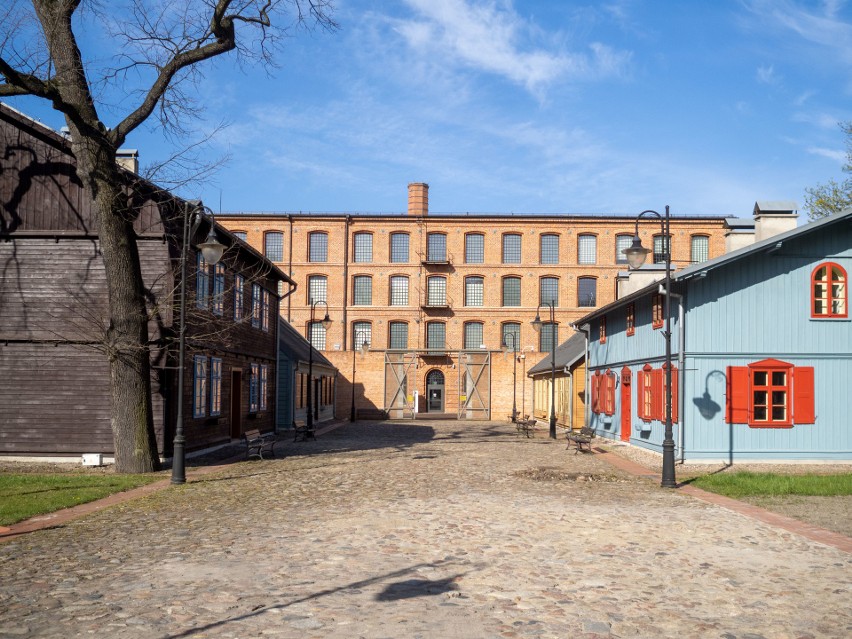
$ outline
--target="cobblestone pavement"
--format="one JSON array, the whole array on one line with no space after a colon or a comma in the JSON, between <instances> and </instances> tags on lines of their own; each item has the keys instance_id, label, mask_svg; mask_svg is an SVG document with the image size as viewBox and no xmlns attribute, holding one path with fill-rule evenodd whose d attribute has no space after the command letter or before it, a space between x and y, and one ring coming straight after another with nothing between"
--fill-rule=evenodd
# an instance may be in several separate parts
<instances>
[{"instance_id":1,"label":"cobblestone pavement","mask_svg":"<svg viewBox=\"0 0 852 639\"><path fill-rule=\"evenodd\" d=\"M0 545L0 637L278 637L287 638L708 637L734 639L852 636L850 597L851 555L614 470L597 455L576 455L560 441L519 438L509 423L445 422L350 424L310 442L279 446L283 459L235 464L198 480L98 512L58 528L29 534Z\"/></svg>"}]
</instances>

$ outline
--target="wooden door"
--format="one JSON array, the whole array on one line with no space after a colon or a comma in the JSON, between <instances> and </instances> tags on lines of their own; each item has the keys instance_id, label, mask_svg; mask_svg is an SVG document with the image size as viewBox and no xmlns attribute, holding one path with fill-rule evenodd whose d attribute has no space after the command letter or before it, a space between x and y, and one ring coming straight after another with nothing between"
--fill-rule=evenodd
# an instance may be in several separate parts
<instances>
[{"instance_id":1,"label":"wooden door","mask_svg":"<svg viewBox=\"0 0 852 639\"><path fill-rule=\"evenodd\" d=\"M629 441L631 434L632 413L631 394L631 372L628 367L624 367L621 372L621 441Z\"/></svg>"}]
</instances>

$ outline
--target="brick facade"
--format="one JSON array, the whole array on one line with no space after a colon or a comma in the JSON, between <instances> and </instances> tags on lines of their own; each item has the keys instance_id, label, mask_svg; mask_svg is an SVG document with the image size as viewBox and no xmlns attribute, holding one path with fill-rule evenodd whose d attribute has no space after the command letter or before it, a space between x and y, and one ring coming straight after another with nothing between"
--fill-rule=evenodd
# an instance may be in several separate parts
<instances>
[{"instance_id":1,"label":"brick facade","mask_svg":"<svg viewBox=\"0 0 852 639\"><path fill-rule=\"evenodd\" d=\"M425 392L425 377L433 368L443 371L446 382L446 412L454 412L458 403L458 352L464 348L465 324L480 323L484 347L491 352L490 411L495 418L512 412L512 357L500 355L504 323L520 324L518 350L525 351L527 368L541 358L539 336L530 325L540 304L541 278L552 278L558 298L554 314L560 343L572 335L570 324L594 308L616 300L616 276L627 264L616 262L616 237L633 235L635 217L603 216L481 215L443 215L428 213L428 187L414 183L409 190L409 212L384 215L348 214L221 214L216 219L231 231L244 232L248 243L263 253L268 233L280 233L283 246L277 265L300 285L297 292L282 303L281 315L306 336L310 319L309 277L324 276L329 315L333 322L327 334L324 353L340 371L337 396L338 416L349 415L354 322L368 322L371 332L371 352L367 355L356 354L356 402L359 407L384 407L384 350L389 347L389 322L403 322L408 328L408 349L426 349L426 326L431 322L445 323L447 358L421 358L417 367L416 390ZM673 265L678 268L689 264L693 236L706 236L709 258L722 254L725 247L725 218L719 217L673 217L671 223ZM426 307L428 277L446 278L446 307ZM446 245L446 263L427 263L427 244L430 234L444 234ZM408 304L391 305L389 280L396 276L408 277ZM327 234L327 260L309 261L309 234ZM407 234L409 250L407 262L391 262L391 234ZM503 282L508 277L520 279L520 306L503 305ZM580 306L578 283L581 277L595 282L596 298L591 306ZM355 304L355 277L370 278L371 304ZM506 234L520 238L520 260L507 264L503 253ZM645 220L639 226L643 245L651 247L661 225ZM466 257L466 235L480 235L470 244L473 254L482 246L482 260L472 263ZM579 263L580 235L595 239L582 241L584 247L596 245L588 263ZM557 263L542 264L542 235L553 236L543 242ZM516 383L517 401L520 412L523 370L519 367ZM315 320L321 320L327 308L322 303L315 307ZM541 320L549 322L549 308L541 308ZM371 244L371 254L363 262L364 247ZM356 234L361 254L355 255ZM409 379L409 394L415 389Z\"/></svg>"}]
</instances>

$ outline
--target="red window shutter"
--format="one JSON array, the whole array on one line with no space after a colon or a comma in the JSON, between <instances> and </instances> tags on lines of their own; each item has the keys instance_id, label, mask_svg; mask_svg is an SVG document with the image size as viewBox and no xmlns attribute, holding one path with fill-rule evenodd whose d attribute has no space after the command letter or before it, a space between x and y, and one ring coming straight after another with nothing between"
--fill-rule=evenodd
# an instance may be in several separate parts
<instances>
[{"instance_id":1,"label":"red window shutter","mask_svg":"<svg viewBox=\"0 0 852 639\"><path fill-rule=\"evenodd\" d=\"M749 371L747 367L727 367L726 410L726 423L747 424L749 420Z\"/></svg>"},{"instance_id":2,"label":"red window shutter","mask_svg":"<svg viewBox=\"0 0 852 639\"><path fill-rule=\"evenodd\" d=\"M665 419L664 410L664 378L662 369L655 369L651 372L652 380L652 413L650 417L655 420L664 421Z\"/></svg>"},{"instance_id":3,"label":"red window shutter","mask_svg":"<svg viewBox=\"0 0 852 639\"><path fill-rule=\"evenodd\" d=\"M795 367L793 371L793 415L795 424L815 424L815 406L814 367Z\"/></svg>"},{"instance_id":4,"label":"red window shutter","mask_svg":"<svg viewBox=\"0 0 852 639\"><path fill-rule=\"evenodd\" d=\"M591 379L591 388L592 410L593 413L598 414L600 411L599 402L600 404L600 390L599 388L600 372L596 371Z\"/></svg>"},{"instance_id":5,"label":"red window shutter","mask_svg":"<svg viewBox=\"0 0 852 639\"><path fill-rule=\"evenodd\" d=\"M608 370L603 379L605 380L605 386L604 411L606 415L611 416L614 414L614 404L615 382L615 374Z\"/></svg>"},{"instance_id":6,"label":"red window shutter","mask_svg":"<svg viewBox=\"0 0 852 639\"><path fill-rule=\"evenodd\" d=\"M645 377L646 373L641 370L636 372L636 382L635 386L637 398L637 412L640 419L646 420L649 418L645 413L644 393L645 385Z\"/></svg>"},{"instance_id":7,"label":"red window shutter","mask_svg":"<svg viewBox=\"0 0 852 639\"><path fill-rule=\"evenodd\" d=\"M678 420L679 382L678 375L678 371L677 367L672 367L672 374L672 422L677 424Z\"/></svg>"}]
</instances>

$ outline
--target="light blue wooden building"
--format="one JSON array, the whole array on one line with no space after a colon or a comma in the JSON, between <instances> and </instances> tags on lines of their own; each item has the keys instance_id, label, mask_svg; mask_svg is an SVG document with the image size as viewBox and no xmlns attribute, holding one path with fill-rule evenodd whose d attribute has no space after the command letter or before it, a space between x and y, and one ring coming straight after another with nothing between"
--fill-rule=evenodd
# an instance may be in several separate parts
<instances>
[{"instance_id":1,"label":"light blue wooden building","mask_svg":"<svg viewBox=\"0 0 852 639\"><path fill-rule=\"evenodd\" d=\"M790 230L672 274L671 291L674 432L677 458L687 461L825 461L852 460L852 325L849 314L848 274L852 271L852 209ZM598 435L661 451L665 425L665 347L661 285L658 281L589 314L574 325L588 334L590 404L588 418Z\"/></svg>"}]
</instances>

